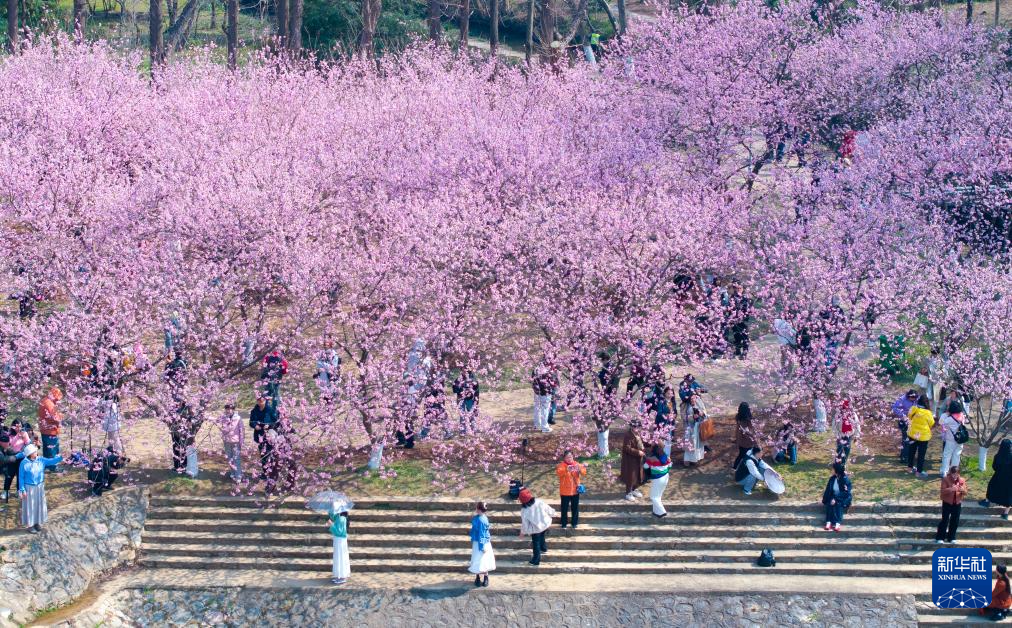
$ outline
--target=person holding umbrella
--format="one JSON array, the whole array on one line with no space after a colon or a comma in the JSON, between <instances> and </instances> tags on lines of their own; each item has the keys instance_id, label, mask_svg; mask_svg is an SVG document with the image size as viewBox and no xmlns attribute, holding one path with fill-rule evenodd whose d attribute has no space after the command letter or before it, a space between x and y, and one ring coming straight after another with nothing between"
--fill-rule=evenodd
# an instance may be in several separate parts
<instances>
[{"instance_id":1,"label":"person holding umbrella","mask_svg":"<svg viewBox=\"0 0 1012 628\"><path fill-rule=\"evenodd\" d=\"M342 493L328 490L316 494L306 502L306 507L311 510L324 513L328 516L329 525L328 529L333 538L333 554L332 583L339 585L344 584L350 575L350 562L347 541L349 511L353 508L354 504L347 496Z\"/></svg>"},{"instance_id":2,"label":"person holding umbrella","mask_svg":"<svg viewBox=\"0 0 1012 628\"><path fill-rule=\"evenodd\" d=\"M347 542L348 524L348 510L336 511L338 507L335 502L334 510L328 516L330 523L329 530L333 537L333 553L332 582L337 585L343 585L351 574L349 551Z\"/></svg>"},{"instance_id":3,"label":"person holding umbrella","mask_svg":"<svg viewBox=\"0 0 1012 628\"><path fill-rule=\"evenodd\" d=\"M489 583L488 573L495 569L495 558L491 543L490 524L487 515L487 503L479 500L475 505L475 512L471 521L470 537L472 544L472 551L469 572L475 574L474 585L487 587Z\"/></svg>"}]
</instances>

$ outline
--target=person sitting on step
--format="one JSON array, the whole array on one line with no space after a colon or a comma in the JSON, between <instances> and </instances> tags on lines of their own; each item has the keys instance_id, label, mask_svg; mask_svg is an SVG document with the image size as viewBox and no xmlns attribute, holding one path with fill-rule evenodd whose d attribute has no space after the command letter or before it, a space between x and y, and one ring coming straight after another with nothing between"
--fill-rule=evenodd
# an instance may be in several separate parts
<instances>
[{"instance_id":1,"label":"person sitting on step","mask_svg":"<svg viewBox=\"0 0 1012 628\"><path fill-rule=\"evenodd\" d=\"M1007 572L1007 566L999 563L995 568L997 575L993 591L991 604L978 610L980 615L984 615L989 611L993 611L991 615L990 619L997 621L1003 620L1007 615L1012 605L1012 589Z\"/></svg>"}]
</instances>

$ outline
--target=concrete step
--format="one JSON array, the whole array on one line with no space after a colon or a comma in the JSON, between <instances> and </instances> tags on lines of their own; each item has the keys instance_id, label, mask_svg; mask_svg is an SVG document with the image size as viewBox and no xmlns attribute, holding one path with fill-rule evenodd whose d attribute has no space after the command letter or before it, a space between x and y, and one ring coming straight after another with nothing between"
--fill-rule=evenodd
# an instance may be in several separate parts
<instances>
[{"instance_id":1,"label":"concrete step","mask_svg":"<svg viewBox=\"0 0 1012 628\"><path fill-rule=\"evenodd\" d=\"M910 552L919 551L932 552L939 547L930 539L902 539L887 542L880 538L842 537L834 533L808 538L766 538L730 539L726 537L634 538L622 535L589 537L579 533L566 533L554 528L549 536L552 542L573 551L619 549L654 549L660 547L671 549L693 550L730 547L753 550L769 547L775 550L791 549ZM331 536L322 528L309 533L280 535L270 531L234 533L212 531L190 532L172 530L146 533L143 538L145 545L223 544L235 547L250 546L277 547L331 547ZM352 534L356 544L366 547L383 547L440 548L459 541L443 536L363 533L354 529ZM985 547L995 553L1012 550L1012 542L986 542L958 540L955 546ZM515 536L495 536L496 547L529 547L529 539Z\"/></svg>"},{"instance_id":2,"label":"concrete step","mask_svg":"<svg viewBox=\"0 0 1012 628\"><path fill-rule=\"evenodd\" d=\"M811 502L764 501L743 498L739 501L714 502L664 501L667 507L677 510L687 510L699 513L742 513L750 515L757 512L777 513L824 512L822 504ZM282 502L271 502L244 497L222 496L199 497L191 496L153 496L150 502L151 508L225 506L252 510L269 509L291 511L305 510L305 500L298 498L288 499ZM473 512L473 500L445 498L363 498L355 500L356 511L367 510L425 511L438 510L467 513ZM867 513L915 513L938 514L940 510L939 502L857 502L848 510L851 515ZM645 498L637 502L628 502L622 499L603 499L581 498L581 508L598 512L638 512L650 504ZM516 500L489 500L490 513L494 515L501 511L518 509ZM974 502L968 502L964 504L963 514L980 513L998 514L997 509L982 509ZM544 499L555 508L559 508L558 496L550 496Z\"/></svg>"},{"instance_id":3,"label":"concrete step","mask_svg":"<svg viewBox=\"0 0 1012 628\"><path fill-rule=\"evenodd\" d=\"M592 537L601 535L650 538L700 536L734 539L763 537L774 538L805 538L827 535L821 526L813 524L727 526L696 524L683 526L675 515L656 522L649 520L632 524L613 522L580 525L577 535ZM226 533L267 532L278 535L297 534L311 534L325 528L326 521L321 517L318 523L287 523L275 525L223 518L216 520L190 519L180 520L152 519L146 523L146 532L173 531L203 532L214 531ZM469 526L465 520L458 523L436 522L418 522L416 526L392 517L380 522L370 522L362 527L371 534L395 534L409 529L423 532L427 535L459 536L468 534ZM832 536L841 538L860 537L889 539L906 538L917 540L934 539L934 526L891 526L873 525L851 526L845 523L842 530ZM1005 542L1010 537L1006 528L980 527L960 528L960 540ZM499 537L519 534L519 524L493 526L493 535ZM357 519L352 518L352 529L358 529Z\"/></svg>"},{"instance_id":4,"label":"concrete step","mask_svg":"<svg viewBox=\"0 0 1012 628\"><path fill-rule=\"evenodd\" d=\"M690 562L748 562L756 559L760 548L710 549L679 549L664 547L644 549L618 549L576 550L552 541L550 547L554 561L570 563L654 562L659 563ZM161 556L243 558L331 559L331 544L315 544L306 546L270 547L237 546L224 543L174 544L149 544L146 540L141 550ZM828 563L919 564L930 563L932 556L928 551L912 552L866 551L831 548L833 549L788 549L775 552L779 563ZM411 560L426 561L451 561L460 558L467 546L421 548L410 545ZM356 537L349 549L353 559L382 560L391 557L392 548L367 545ZM495 543L497 557L517 559L530 556L530 546L506 545ZM995 554L995 560L1008 561L1012 554Z\"/></svg>"},{"instance_id":5,"label":"concrete step","mask_svg":"<svg viewBox=\"0 0 1012 628\"><path fill-rule=\"evenodd\" d=\"M521 560L497 560L496 573L511 574L593 573L598 575L617 574L648 574L701 573L742 574L766 572L775 572L780 574L853 576L894 578L899 577L930 578L931 566L909 565L867 565L844 563L786 563L773 568L759 568L751 562L718 562L650 563L620 562L594 563L571 563L553 562L551 551L539 566L532 566ZM199 558L168 556L146 552L139 561L145 568L176 569L270 570L319 573L331 571L332 560L203 557ZM456 560L434 561L405 560L402 556L380 560L355 560L352 565L352 572L435 573L466 574L467 552L461 552Z\"/></svg>"},{"instance_id":6,"label":"concrete step","mask_svg":"<svg viewBox=\"0 0 1012 628\"><path fill-rule=\"evenodd\" d=\"M234 509L226 507L206 506L198 507L162 506L149 511L149 520L198 520L205 519L277 524L291 522L320 522L325 520L323 515L306 510L272 510ZM650 525L669 525L673 520L678 525L717 525L738 526L743 522L741 517L725 513L705 513L670 510L668 520L658 520L649 516L649 507L644 505L636 512L602 512L581 508L580 519L582 524L611 523ZM399 511L363 510L356 508L353 515L356 522L382 522L394 519L401 522L436 522L468 524L470 518L459 511ZM847 516L845 523L849 526L867 525L936 526L941 514L901 513L889 513L881 514L866 513ZM777 513L758 511L748 515L749 524L772 525L795 524L821 524L824 520L821 512ZM969 514L961 516L960 529L987 527L1007 528L1012 533L1012 522L982 514ZM492 525L520 524L519 508L510 512L489 514Z\"/></svg>"}]
</instances>

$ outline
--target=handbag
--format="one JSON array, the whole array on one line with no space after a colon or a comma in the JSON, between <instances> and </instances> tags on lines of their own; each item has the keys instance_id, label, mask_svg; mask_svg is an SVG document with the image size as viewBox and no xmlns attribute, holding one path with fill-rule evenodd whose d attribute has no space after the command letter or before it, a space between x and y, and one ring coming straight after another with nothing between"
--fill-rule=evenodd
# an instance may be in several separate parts
<instances>
[{"instance_id":1,"label":"handbag","mask_svg":"<svg viewBox=\"0 0 1012 628\"><path fill-rule=\"evenodd\" d=\"M715 436L715 429L712 420L707 417L700 422L699 428L699 437L700 441L705 441L709 440Z\"/></svg>"}]
</instances>

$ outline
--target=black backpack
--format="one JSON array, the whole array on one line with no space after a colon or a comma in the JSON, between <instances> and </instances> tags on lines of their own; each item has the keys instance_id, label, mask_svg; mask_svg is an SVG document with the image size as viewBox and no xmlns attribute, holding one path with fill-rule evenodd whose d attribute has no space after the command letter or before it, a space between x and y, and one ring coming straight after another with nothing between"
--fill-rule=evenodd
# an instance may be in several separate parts
<instances>
[{"instance_id":1,"label":"black backpack","mask_svg":"<svg viewBox=\"0 0 1012 628\"><path fill-rule=\"evenodd\" d=\"M967 429L965 425L960 424L956 431L953 432L953 436L954 440L957 444L966 444L969 440L969 434Z\"/></svg>"},{"instance_id":2,"label":"black backpack","mask_svg":"<svg viewBox=\"0 0 1012 628\"><path fill-rule=\"evenodd\" d=\"M757 561L757 565L761 567L776 567L776 561L774 555L773 550L769 548L762 549L762 551Z\"/></svg>"}]
</instances>

